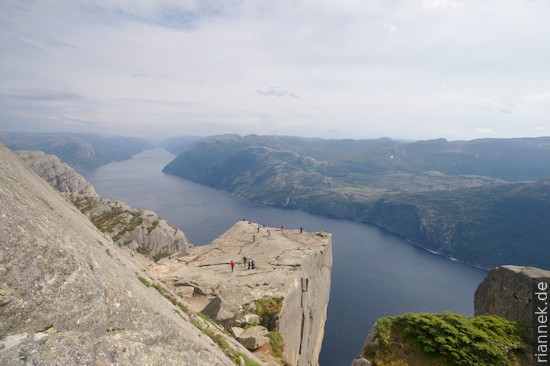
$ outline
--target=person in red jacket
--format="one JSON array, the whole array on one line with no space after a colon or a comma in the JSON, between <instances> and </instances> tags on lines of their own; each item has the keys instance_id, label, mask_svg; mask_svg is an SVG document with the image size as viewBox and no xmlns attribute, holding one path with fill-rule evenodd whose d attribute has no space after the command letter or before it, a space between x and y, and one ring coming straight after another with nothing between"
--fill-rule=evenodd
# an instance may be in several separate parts
<instances>
[{"instance_id":1,"label":"person in red jacket","mask_svg":"<svg viewBox=\"0 0 550 366\"><path fill-rule=\"evenodd\" d=\"M231 271L233 272L235 264L235 263L232 259L231 264Z\"/></svg>"}]
</instances>

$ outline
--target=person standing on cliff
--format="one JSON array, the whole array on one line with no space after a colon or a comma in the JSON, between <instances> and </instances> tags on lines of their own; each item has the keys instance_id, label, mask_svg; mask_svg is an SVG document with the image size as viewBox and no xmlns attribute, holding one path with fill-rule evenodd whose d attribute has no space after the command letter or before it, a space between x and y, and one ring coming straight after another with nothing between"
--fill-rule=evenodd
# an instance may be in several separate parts
<instances>
[{"instance_id":1,"label":"person standing on cliff","mask_svg":"<svg viewBox=\"0 0 550 366\"><path fill-rule=\"evenodd\" d=\"M235 263L232 259L231 264L231 271L233 272L235 264Z\"/></svg>"}]
</instances>

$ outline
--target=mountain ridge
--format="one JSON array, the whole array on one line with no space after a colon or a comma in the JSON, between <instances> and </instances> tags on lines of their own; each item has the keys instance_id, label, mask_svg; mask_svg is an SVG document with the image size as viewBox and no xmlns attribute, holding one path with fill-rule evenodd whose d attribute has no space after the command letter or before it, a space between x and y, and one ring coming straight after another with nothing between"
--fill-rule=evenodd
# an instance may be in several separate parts
<instances>
[{"instance_id":1,"label":"mountain ridge","mask_svg":"<svg viewBox=\"0 0 550 366\"><path fill-rule=\"evenodd\" d=\"M550 234L542 222L550 219L545 198L549 187L546 183L509 182L497 177L534 178L550 174L550 138L490 139L450 142L443 139L408 143L387 139L358 141L344 152L340 146L347 146L348 141L305 139L294 137L225 135L210 137L196 142L193 147L177 156L163 171L261 203L378 225L427 249L483 268L510 263L545 267L550 244L545 235ZM475 175L482 165L492 166L495 160L501 159L495 168L486 172L492 176ZM333 150L323 152L325 159L320 159L320 153L305 155L307 151L321 151L331 143L339 147ZM451 175L432 169L444 163L449 165L445 170L461 174ZM511 206L513 200L521 206L525 215L517 217L517 211ZM476 160L485 146L488 157L480 163ZM535 222L543 225L534 230L521 230L524 224L532 228ZM549 165L540 172L540 162L548 161ZM518 242L534 250L522 250ZM517 152L519 157L514 160L508 159ZM531 204L523 204L520 199L527 199ZM530 253L528 257L520 255L522 251ZM482 210L487 217L480 216ZM538 192L531 192L534 186ZM499 248L501 242L507 243Z\"/></svg>"}]
</instances>

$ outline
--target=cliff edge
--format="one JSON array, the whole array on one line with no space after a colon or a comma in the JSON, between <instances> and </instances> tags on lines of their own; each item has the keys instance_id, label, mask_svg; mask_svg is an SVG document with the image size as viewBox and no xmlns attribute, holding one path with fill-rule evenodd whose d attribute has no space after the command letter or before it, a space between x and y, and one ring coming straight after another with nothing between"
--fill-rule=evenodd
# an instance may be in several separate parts
<instances>
[{"instance_id":1,"label":"cliff edge","mask_svg":"<svg viewBox=\"0 0 550 366\"><path fill-rule=\"evenodd\" d=\"M278 332L282 337L286 362L291 365L317 365L323 337L330 289L330 276L332 264L332 235L324 233L309 233L298 230L284 230L264 227L255 223L242 221L237 223L225 233L208 245L190 248L188 256L175 258L167 258L148 268L150 274L163 282L177 293L187 292L188 300L196 307L232 331L240 334L240 328L247 324L254 325L254 314L260 314L260 323L269 331ZM264 308L266 302L272 303L271 307L279 307L279 310L267 317L258 308ZM249 259L254 261L255 269L248 266ZM247 348L254 349L261 347L256 343ZM231 268L231 261L235 262L235 268ZM243 342L243 336L236 336Z\"/></svg>"}]
</instances>

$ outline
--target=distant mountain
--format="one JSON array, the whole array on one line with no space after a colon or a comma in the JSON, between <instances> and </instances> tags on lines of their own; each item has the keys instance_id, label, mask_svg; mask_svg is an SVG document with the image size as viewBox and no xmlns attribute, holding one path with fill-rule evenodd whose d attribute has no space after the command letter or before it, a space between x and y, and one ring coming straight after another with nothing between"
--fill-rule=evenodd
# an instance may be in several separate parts
<instances>
[{"instance_id":1,"label":"distant mountain","mask_svg":"<svg viewBox=\"0 0 550 366\"><path fill-rule=\"evenodd\" d=\"M164 172L220 189L265 204L298 209L313 213L377 224L426 248L469 263L484 267L510 263L548 268L550 261L550 207L550 178L539 182L507 183L504 179L515 181L525 179L534 180L550 176L550 138L489 139L460 142L437 140L409 143L389 139L367 140L324 140L293 137L224 135L207 138L197 142L164 168Z\"/></svg>"},{"instance_id":2,"label":"distant mountain","mask_svg":"<svg viewBox=\"0 0 550 366\"><path fill-rule=\"evenodd\" d=\"M532 183L514 183L449 191L397 195L389 196L358 206L352 217L360 221L374 223L387 229L429 249L453 258L487 268L510 263L550 269L550 190L550 178Z\"/></svg>"},{"instance_id":3,"label":"distant mountain","mask_svg":"<svg viewBox=\"0 0 550 366\"><path fill-rule=\"evenodd\" d=\"M168 138L164 140L159 145L164 148L170 152L177 155L188 149L197 141L204 137L190 136L180 136Z\"/></svg>"},{"instance_id":4,"label":"distant mountain","mask_svg":"<svg viewBox=\"0 0 550 366\"><path fill-rule=\"evenodd\" d=\"M0 133L0 142L12 150L39 150L48 154L52 154L57 156L76 170L81 172L94 169L100 166L111 162L129 159L134 155L153 146L148 141L141 139L129 137L115 136L101 136L89 134L53 133L2 132Z\"/></svg>"}]
</instances>

